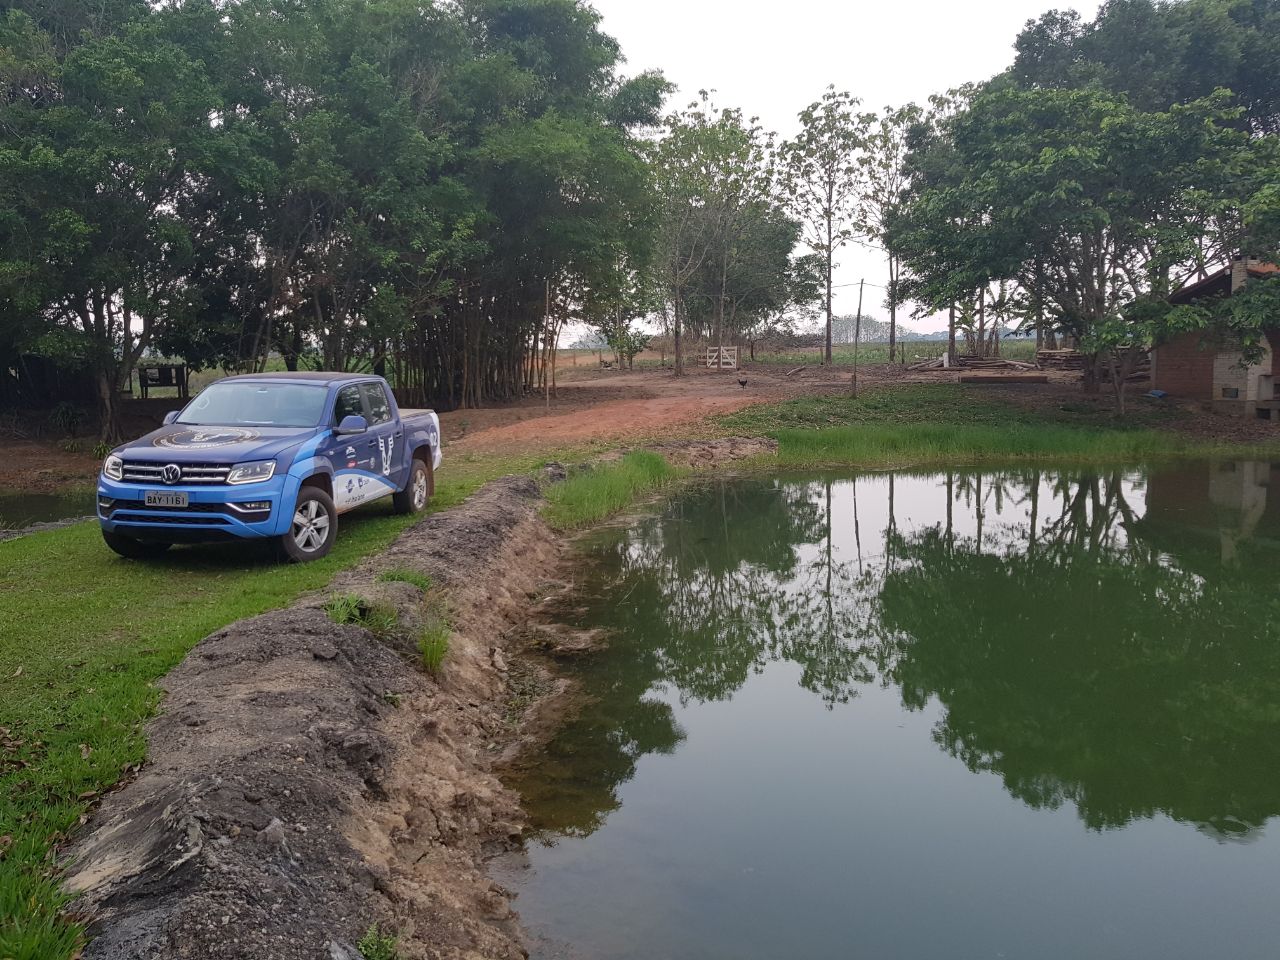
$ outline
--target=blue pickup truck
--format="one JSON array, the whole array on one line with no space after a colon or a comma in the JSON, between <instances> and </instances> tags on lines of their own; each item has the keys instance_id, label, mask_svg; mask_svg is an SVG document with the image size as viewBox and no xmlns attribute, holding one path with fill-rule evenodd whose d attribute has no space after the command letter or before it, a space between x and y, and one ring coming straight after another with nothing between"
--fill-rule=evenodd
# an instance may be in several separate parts
<instances>
[{"instance_id":1,"label":"blue pickup truck","mask_svg":"<svg viewBox=\"0 0 1280 960\"><path fill-rule=\"evenodd\" d=\"M97 490L97 510L105 543L121 556L137 559L158 555L174 543L245 539L272 540L283 559L298 562L319 559L332 549L340 513L389 495L400 513L423 511L434 490L434 472L441 460L440 424L434 411L400 410L385 380L367 375L292 372L227 377L208 386L181 410L168 414L161 429L113 450L104 462Z\"/></svg>"}]
</instances>

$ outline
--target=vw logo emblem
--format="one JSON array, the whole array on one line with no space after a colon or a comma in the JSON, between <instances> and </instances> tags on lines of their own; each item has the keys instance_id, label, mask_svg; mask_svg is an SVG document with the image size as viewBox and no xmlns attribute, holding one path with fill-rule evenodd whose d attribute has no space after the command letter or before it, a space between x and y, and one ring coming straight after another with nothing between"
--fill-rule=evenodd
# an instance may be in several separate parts
<instances>
[{"instance_id":1,"label":"vw logo emblem","mask_svg":"<svg viewBox=\"0 0 1280 960\"><path fill-rule=\"evenodd\" d=\"M170 485L178 483L181 478L182 472L179 466L175 464L168 464L163 467L161 476L164 482Z\"/></svg>"}]
</instances>

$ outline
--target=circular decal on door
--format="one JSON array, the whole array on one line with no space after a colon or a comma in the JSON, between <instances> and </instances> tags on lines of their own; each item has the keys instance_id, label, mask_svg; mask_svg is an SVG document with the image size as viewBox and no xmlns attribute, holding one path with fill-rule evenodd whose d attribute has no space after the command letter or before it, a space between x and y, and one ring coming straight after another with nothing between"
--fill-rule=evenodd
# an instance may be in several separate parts
<instances>
[{"instance_id":1,"label":"circular decal on door","mask_svg":"<svg viewBox=\"0 0 1280 960\"><path fill-rule=\"evenodd\" d=\"M255 431L232 427L211 427L185 430L157 438L153 444L157 446L184 449L203 449L221 447L258 440L261 435Z\"/></svg>"}]
</instances>

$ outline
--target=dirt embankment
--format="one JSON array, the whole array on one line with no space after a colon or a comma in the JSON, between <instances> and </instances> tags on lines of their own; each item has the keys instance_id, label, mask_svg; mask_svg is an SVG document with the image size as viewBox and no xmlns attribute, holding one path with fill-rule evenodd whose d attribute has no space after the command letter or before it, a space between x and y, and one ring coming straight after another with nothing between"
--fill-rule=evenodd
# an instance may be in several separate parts
<instances>
[{"instance_id":1,"label":"dirt embankment","mask_svg":"<svg viewBox=\"0 0 1280 960\"><path fill-rule=\"evenodd\" d=\"M521 957L520 932L506 894L484 876L485 855L515 842L522 829L517 801L489 772L497 747L516 735L509 720L506 641L559 556L560 547L539 518L539 487L530 479L509 478L489 485L459 508L430 517L401 536L388 551L335 581L331 590L394 603L407 630L422 616L422 593L411 584L379 582L379 571L409 568L429 575L448 597L454 632L439 683L420 670L407 643L382 641L361 626L337 626L321 610L322 597L233 625L206 638L163 682L167 697L163 711L149 726L149 761L139 777L107 798L71 854L70 887L85 894L76 907L94 919L85 958L345 958L372 921L400 932L403 957Z\"/></svg>"}]
</instances>

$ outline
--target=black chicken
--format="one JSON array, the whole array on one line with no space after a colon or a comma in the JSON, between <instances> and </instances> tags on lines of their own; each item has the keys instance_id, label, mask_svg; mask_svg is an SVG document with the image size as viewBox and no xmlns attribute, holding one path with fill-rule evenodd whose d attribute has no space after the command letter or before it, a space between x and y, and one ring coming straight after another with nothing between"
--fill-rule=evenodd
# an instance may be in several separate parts
<instances>
[{"instance_id":1,"label":"black chicken","mask_svg":"<svg viewBox=\"0 0 1280 960\"><path fill-rule=\"evenodd\" d=\"M747 378L743 375L738 376L738 382L744 391L747 384Z\"/></svg>"}]
</instances>

